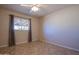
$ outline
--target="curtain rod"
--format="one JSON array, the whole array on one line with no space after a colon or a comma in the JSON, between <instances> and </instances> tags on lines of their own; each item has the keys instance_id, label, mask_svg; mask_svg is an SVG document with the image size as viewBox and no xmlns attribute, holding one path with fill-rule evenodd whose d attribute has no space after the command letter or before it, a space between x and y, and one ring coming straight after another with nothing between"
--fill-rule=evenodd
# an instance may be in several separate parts
<instances>
[{"instance_id":1,"label":"curtain rod","mask_svg":"<svg viewBox=\"0 0 79 59\"><path fill-rule=\"evenodd\" d=\"M14 15L12 16L21 18L30 20L32 18L27 18L19 16L18 16L11 14L9 15Z\"/></svg>"}]
</instances>

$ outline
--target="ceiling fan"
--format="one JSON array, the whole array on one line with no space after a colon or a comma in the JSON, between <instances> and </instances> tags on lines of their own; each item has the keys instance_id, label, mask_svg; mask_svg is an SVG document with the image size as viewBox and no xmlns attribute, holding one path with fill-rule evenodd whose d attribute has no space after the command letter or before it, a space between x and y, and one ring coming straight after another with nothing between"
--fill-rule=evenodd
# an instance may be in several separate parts
<instances>
[{"instance_id":1,"label":"ceiling fan","mask_svg":"<svg viewBox=\"0 0 79 59\"><path fill-rule=\"evenodd\" d=\"M28 7L32 8L31 9L30 11L36 12L40 10L40 7L43 5L37 4L21 4L21 6Z\"/></svg>"}]
</instances>

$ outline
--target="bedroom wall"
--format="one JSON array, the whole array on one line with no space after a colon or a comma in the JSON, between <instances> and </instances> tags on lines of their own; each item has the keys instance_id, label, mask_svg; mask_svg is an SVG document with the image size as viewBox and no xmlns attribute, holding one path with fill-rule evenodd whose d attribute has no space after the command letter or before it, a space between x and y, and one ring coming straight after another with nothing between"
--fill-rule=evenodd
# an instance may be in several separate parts
<instances>
[{"instance_id":1,"label":"bedroom wall","mask_svg":"<svg viewBox=\"0 0 79 59\"><path fill-rule=\"evenodd\" d=\"M72 49L78 51L79 51L79 5L75 5L70 7L64 8L62 9L54 12L44 17L42 21L41 19L42 27L41 25L42 29L41 27L42 31L42 35L44 36L41 37L41 41L43 38L43 41L45 41L49 43L54 44L67 48Z\"/></svg>"},{"instance_id":2,"label":"bedroom wall","mask_svg":"<svg viewBox=\"0 0 79 59\"><path fill-rule=\"evenodd\" d=\"M1 46L7 46L8 45L8 36L9 34L8 33L9 33L9 16L11 14L15 15L16 16L24 17L24 18L31 18L32 19L32 39L33 39L33 41L39 40L39 19L37 17L31 17L17 12L11 11L10 10L4 9L3 8L0 8L0 48ZM23 31L23 32L22 31L16 31L15 35L17 35L16 42L18 45L19 43L27 42L27 38L28 36L27 35L29 35L27 34L28 33L28 31ZM15 37L16 37L16 36Z\"/></svg>"}]
</instances>

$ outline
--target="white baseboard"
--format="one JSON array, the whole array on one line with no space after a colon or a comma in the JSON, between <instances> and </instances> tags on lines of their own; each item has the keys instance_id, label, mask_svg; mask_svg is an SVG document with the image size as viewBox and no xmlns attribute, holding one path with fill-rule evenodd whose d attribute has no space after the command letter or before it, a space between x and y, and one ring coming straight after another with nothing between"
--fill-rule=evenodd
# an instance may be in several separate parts
<instances>
[{"instance_id":1,"label":"white baseboard","mask_svg":"<svg viewBox=\"0 0 79 59\"><path fill-rule=\"evenodd\" d=\"M59 46L65 48L70 49L76 51L78 51L79 53L79 49L74 48L63 45L60 45L60 44L48 41L44 41L47 43Z\"/></svg>"},{"instance_id":2,"label":"white baseboard","mask_svg":"<svg viewBox=\"0 0 79 59\"><path fill-rule=\"evenodd\" d=\"M20 42L16 43L16 45L20 44L27 43L25 40L24 42ZM8 45L1 45L0 48L3 47L8 47Z\"/></svg>"},{"instance_id":3,"label":"white baseboard","mask_svg":"<svg viewBox=\"0 0 79 59\"><path fill-rule=\"evenodd\" d=\"M0 48L3 47L7 47L9 45L4 45L0 46Z\"/></svg>"},{"instance_id":4,"label":"white baseboard","mask_svg":"<svg viewBox=\"0 0 79 59\"><path fill-rule=\"evenodd\" d=\"M22 44L25 43L29 43L26 41L22 42L17 42L16 45ZM4 45L0 46L0 48L3 47L8 47L8 45Z\"/></svg>"},{"instance_id":5,"label":"white baseboard","mask_svg":"<svg viewBox=\"0 0 79 59\"><path fill-rule=\"evenodd\" d=\"M29 43L26 41L22 42L17 42L16 45L25 43ZM37 41L39 40L34 40L31 42Z\"/></svg>"},{"instance_id":6,"label":"white baseboard","mask_svg":"<svg viewBox=\"0 0 79 59\"><path fill-rule=\"evenodd\" d=\"M26 41L22 42L17 42L16 45L20 44L27 43Z\"/></svg>"}]
</instances>

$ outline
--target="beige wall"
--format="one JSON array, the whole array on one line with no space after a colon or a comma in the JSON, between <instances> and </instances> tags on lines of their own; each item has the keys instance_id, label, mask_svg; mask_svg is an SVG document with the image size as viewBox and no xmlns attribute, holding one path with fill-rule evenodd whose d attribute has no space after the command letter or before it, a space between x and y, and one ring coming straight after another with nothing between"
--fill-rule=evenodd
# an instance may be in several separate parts
<instances>
[{"instance_id":1,"label":"beige wall","mask_svg":"<svg viewBox=\"0 0 79 59\"><path fill-rule=\"evenodd\" d=\"M74 6L68 7L54 12L44 17L45 18L41 21L42 25L42 29L41 27L42 31L42 35L44 35L40 38L44 40L42 41L45 41L49 43L54 44L68 48L79 51L79 6L77 5Z\"/></svg>"},{"instance_id":2,"label":"beige wall","mask_svg":"<svg viewBox=\"0 0 79 59\"><path fill-rule=\"evenodd\" d=\"M35 17L31 17L23 14L11 11L4 9L0 8L0 46L7 46L8 44L8 38L9 24L9 15L12 14L16 16L18 16L26 18L31 18L32 20L32 37L33 41L38 40L39 40L39 19ZM27 43L27 32L29 31L20 32L22 31L16 31L15 35L18 35L17 38L16 42L17 40L17 44L23 42L25 42L25 39Z\"/></svg>"},{"instance_id":3,"label":"beige wall","mask_svg":"<svg viewBox=\"0 0 79 59\"><path fill-rule=\"evenodd\" d=\"M16 44L27 43L28 41L28 31L15 31L15 36Z\"/></svg>"},{"instance_id":4,"label":"beige wall","mask_svg":"<svg viewBox=\"0 0 79 59\"><path fill-rule=\"evenodd\" d=\"M39 38L40 36L39 40L41 41L44 41L43 29L43 23L44 17L40 17L39 19L40 19L39 23L40 23L39 29L40 33L39 31Z\"/></svg>"}]
</instances>

